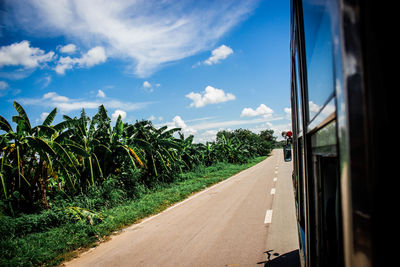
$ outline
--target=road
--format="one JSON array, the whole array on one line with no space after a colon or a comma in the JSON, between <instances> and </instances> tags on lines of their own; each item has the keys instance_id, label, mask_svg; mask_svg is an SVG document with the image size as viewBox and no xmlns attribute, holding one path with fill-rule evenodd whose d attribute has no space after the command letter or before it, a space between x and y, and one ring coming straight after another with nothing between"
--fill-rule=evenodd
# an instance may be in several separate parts
<instances>
[{"instance_id":1,"label":"road","mask_svg":"<svg viewBox=\"0 0 400 267\"><path fill-rule=\"evenodd\" d=\"M274 150L271 156L262 162L220 183L201 192L155 216L146 219L125 229L122 233L114 236L108 241L65 264L67 266L232 266L271 266L267 263L279 262L280 259L292 259L294 254L295 263L297 267L297 251L298 247L293 194L291 183L292 162L284 163L281 150Z\"/></svg>"}]
</instances>

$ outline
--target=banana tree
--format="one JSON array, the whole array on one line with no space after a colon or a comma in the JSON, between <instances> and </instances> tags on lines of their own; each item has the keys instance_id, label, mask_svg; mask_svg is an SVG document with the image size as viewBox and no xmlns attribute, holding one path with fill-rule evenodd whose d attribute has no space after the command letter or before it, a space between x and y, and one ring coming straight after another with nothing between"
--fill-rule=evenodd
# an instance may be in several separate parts
<instances>
[{"instance_id":1,"label":"banana tree","mask_svg":"<svg viewBox=\"0 0 400 267\"><path fill-rule=\"evenodd\" d=\"M74 190L74 181L71 176L79 177L79 173L76 167L77 162L71 158L71 152L67 151L66 147L63 145L66 135L60 131L56 127L51 125L57 113L57 109L53 109L46 118L42 124L32 128L29 119L21 105L14 101L14 105L19 115L13 117L13 122L18 123L15 132L6 119L0 116L0 129L6 133L1 136L2 144L0 175L3 194L5 199L10 199L15 193L31 205L36 201L40 201L43 207L48 208L47 197L47 193L49 186L49 178L56 180L59 190L62 190L61 184L58 180L60 173L69 178L67 182Z\"/></svg>"},{"instance_id":2,"label":"banana tree","mask_svg":"<svg viewBox=\"0 0 400 267\"><path fill-rule=\"evenodd\" d=\"M7 184L6 177L5 168L7 165L10 169L12 168L8 161L9 161L9 155L15 148L15 144L14 142L10 142L10 136L12 139L13 135L13 131L10 124L8 122L4 117L0 116L0 130L4 131L7 133L1 135L0 140L0 148L2 148L0 152L1 157L0 176L4 197L6 200L9 196L9 195L7 191Z\"/></svg>"},{"instance_id":3,"label":"banana tree","mask_svg":"<svg viewBox=\"0 0 400 267\"><path fill-rule=\"evenodd\" d=\"M193 169L193 167L201 163L202 161L202 155L201 151L193 144L194 135L190 135L189 137L185 138L183 133L179 132L179 138L178 140L181 146L179 153L185 168L186 167L189 170Z\"/></svg>"},{"instance_id":4,"label":"banana tree","mask_svg":"<svg viewBox=\"0 0 400 267\"><path fill-rule=\"evenodd\" d=\"M28 165L24 165L24 161L30 158L25 154L30 153L32 157L32 154L29 148L29 139L25 138L30 135L31 128L29 120L23 108L15 101L13 104L19 115L12 117L13 122L17 123L16 131L13 130L9 122L5 118L0 116L0 129L6 133L2 135L2 155L0 172L3 190L6 199L10 197L10 193L7 193L7 186L11 192L22 187L24 182L29 186L31 185L25 176L25 171L23 167ZM32 159L30 163L34 163Z\"/></svg>"},{"instance_id":5,"label":"banana tree","mask_svg":"<svg viewBox=\"0 0 400 267\"><path fill-rule=\"evenodd\" d=\"M67 128L77 125L77 121L62 122L54 126L51 125L54 120L57 113L57 108L54 108L45 119L42 125L38 125L32 129L33 135L30 139L32 139L32 143L36 148L40 156L41 161L44 160L46 164L40 163L41 168L45 168L44 173L48 173L56 183L59 190L62 191L62 184L66 183L73 192L76 191L75 184L76 184L76 180L80 175L77 167L79 163L71 150L65 145L69 143L69 138L72 133L72 130ZM59 181L59 174L61 174L67 179L64 181Z\"/></svg>"},{"instance_id":6,"label":"banana tree","mask_svg":"<svg viewBox=\"0 0 400 267\"><path fill-rule=\"evenodd\" d=\"M80 119L64 116L65 122L61 127L68 126L70 131L68 132L69 136L63 140L63 145L68 148L68 150L72 152L69 156L73 157L73 161L77 162L80 169L79 174L80 172L79 181L81 186L86 186L95 185L95 169L101 178L103 175L102 170L100 166L98 158L95 152L95 148L101 145L101 142L95 138L95 124L85 113L84 109L82 109Z\"/></svg>"},{"instance_id":7,"label":"banana tree","mask_svg":"<svg viewBox=\"0 0 400 267\"><path fill-rule=\"evenodd\" d=\"M33 138L33 131L28 117L25 111L20 104L14 101L13 105L19 115L12 117L12 121L17 124L15 132L12 128L10 124L5 118L1 117L0 120L1 130L7 133L2 135L3 144L0 171L0 175L5 199L9 199L13 195L17 193L18 202L24 200L31 204L37 199L41 198L44 206L48 207L45 195L46 185L46 178L44 172L40 172L38 167L43 163L42 158L45 153L42 147L36 147L36 138Z\"/></svg>"},{"instance_id":8,"label":"banana tree","mask_svg":"<svg viewBox=\"0 0 400 267\"><path fill-rule=\"evenodd\" d=\"M180 131L180 128L169 129L165 126L158 129L154 127L150 121L141 121L135 123L133 133L130 137L129 144L138 146L141 150L147 163L147 183L153 183L149 180L152 176L156 181L161 179L164 182L171 180L175 172L180 171L182 166L178 162L179 159L178 152L181 148L179 141L173 136L174 133Z\"/></svg>"},{"instance_id":9,"label":"banana tree","mask_svg":"<svg viewBox=\"0 0 400 267\"><path fill-rule=\"evenodd\" d=\"M86 114L84 110L82 110L80 119L74 119L64 116L65 121L72 133L69 138L64 141L65 146L73 153L80 163L80 181L82 186L87 185L96 185L95 175L98 174L98 180L105 179L110 174L115 174L121 165L123 161L128 160L133 168L137 168L135 162L142 166L143 164L134 145L129 145L124 136L124 128L121 117L117 118L116 126L112 129L110 125L111 121L108 116L105 107L101 105L96 115L91 120Z\"/></svg>"},{"instance_id":10,"label":"banana tree","mask_svg":"<svg viewBox=\"0 0 400 267\"><path fill-rule=\"evenodd\" d=\"M130 131L129 126L124 126L121 116L117 118L115 126L111 128L111 121L107 114L105 107L101 105L97 114L93 118L96 130L94 134L95 138L100 141L99 145L95 148L96 155L99 155L100 161L100 165L103 166L103 173L106 178L111 174L117 174L121 172L121 166L123 166L125 162L129 162L130 168L135 169L139 167L145 167L145 162L138 149L134 144L128 144L127 132Z\"/></svg>"}]
</instances>

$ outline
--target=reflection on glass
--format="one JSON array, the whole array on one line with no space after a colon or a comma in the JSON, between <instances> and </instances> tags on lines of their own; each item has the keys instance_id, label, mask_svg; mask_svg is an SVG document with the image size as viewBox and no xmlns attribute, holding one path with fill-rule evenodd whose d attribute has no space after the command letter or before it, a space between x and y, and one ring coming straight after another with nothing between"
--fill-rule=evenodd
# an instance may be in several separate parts
<instances>
[{"instance_id":1,"label":"reflection on glass","mask_svg":"<svg viewBox=\"0 0 400 267\"><path fill-rule=\"evenodd\" d=\"M309 119L311 120L318 112L317 108L323 106L327 101L334 91L333 62L333 53L331 29L329 13L329 0L303 0L304 25L306 56L307 71L309 110Z\"/></svg>"},{"instance_id":2,"label":"reflection on glass","mask_svg":"<svg viewBox=\"0 0 400 267\"><path fill-rule=\"evenodd\" d=\"M321 123L330 116L333 116L333 114L336 110L336 108L335 99L333 98L323 107L321 107L315 104L311 101L310 100L309 105L310 113L315 115L316 113L314 114L315 111L320 111L320 113L309 123L308 128L309 131L314 129L316 127L320 126Z\"/></svg>"}]
</instances>

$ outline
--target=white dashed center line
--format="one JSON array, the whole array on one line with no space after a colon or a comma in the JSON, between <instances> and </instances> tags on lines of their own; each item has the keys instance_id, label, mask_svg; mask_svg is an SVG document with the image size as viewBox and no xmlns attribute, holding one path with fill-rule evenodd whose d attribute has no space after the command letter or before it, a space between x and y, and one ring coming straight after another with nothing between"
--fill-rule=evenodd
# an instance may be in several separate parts
<instances>
[{"instance_id":1,"label":"white dashed center line","mask_svg":"<svg viewBox=\"0 0 400 267\"><path fill-rule=\"evenodd\" d=\"M272 219L272 216L273 210L267 210L264 222L264 224L268 224L271 223Z\"/></svg>"}]
</instances>

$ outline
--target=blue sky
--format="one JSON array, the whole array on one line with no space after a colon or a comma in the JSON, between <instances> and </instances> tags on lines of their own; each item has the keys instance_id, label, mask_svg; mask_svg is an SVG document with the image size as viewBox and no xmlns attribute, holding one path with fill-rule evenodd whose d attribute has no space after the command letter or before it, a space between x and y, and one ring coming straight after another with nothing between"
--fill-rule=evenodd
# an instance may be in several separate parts
<instances>
[{"instance_id":1,"label":"blue sky","mask_svg":"<svg viewBox=\"0 0 400 267\"><path fill-rule=\"evenodd\" d=\"M0 115L11 121L11 117L17 113L11 104L15 100L20 103L27 112L32 124L40 124L44 117L55 107L59 108L56 121L61 121L63 113L71 117L78 116L82 107L90 115L94 115L99 105L104 104L110 117L122 116L125 123L143 119L151 119L156 126L181 127L185 135L194 134L196 142L212 141L218 130L244 128L257 132L266 129L273 129L279 137L281 131L290 129L289 110L290 104L289 1L274 0L254 1L155 1L91 1L70 0L58 1L47 0L17 1L6 0L0 3Z\"/></svg>"}]
</instances>

